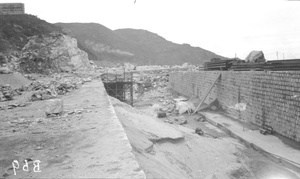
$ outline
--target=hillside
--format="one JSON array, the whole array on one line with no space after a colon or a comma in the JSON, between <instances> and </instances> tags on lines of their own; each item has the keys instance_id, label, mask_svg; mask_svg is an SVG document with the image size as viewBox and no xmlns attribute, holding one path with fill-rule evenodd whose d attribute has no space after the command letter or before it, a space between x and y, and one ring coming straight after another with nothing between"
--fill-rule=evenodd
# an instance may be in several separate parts
<instances>
[{"instance_id":1,"label":"hillside","mask_svg":"<svg viewBox=\"0 0 300 179\"><path fill-rule=\"evenodd\" d=\"M109 64L114 63L130 62L142 65L169 65L182 64L185 62L189 62L193 64L201 64L213 58L225 58L199 47L193 47L187 44L182 45L171 42L156 34L145 30L129 29L120 29L113 31L106 27L99 24L91 23L57 23L57 25L63 28L65 32L66 32L77 38L81 48L86 50L90 57L99 64Z\"/></svg>"},{"instance_id":2,"label":"hillside","mask_svg":"<svg viewBox=\"0 0 300 179\"><path fill-rule=\"evenodd\" d=\"M5 53L6 53L13 50L21 50L28 41L28 37L39 35L47 34L54 31L61 32L61 28L38 18L36 16L24 14L25 15L1 15L0 18L0 52Z\"/></svg>"},{"instance_id":3,"label":"hillside","mask_svg":"<svg viewBox=\"0 0 300 179\"><path fill-rule=\"evenodd\" d=\"M193 64L200 64L213 58L224 58L209 51L197 47L193 47L187 44L182 45L171 42L156 34L145 30L129 29L124 29L112 30L102 25L94 23L58 23L54 25L36 17L36 16L24 14L25 15L6 15L0 16L0 56L5 53L7 57L12 54L18 58L22 49L29 41L30 37L35 36L46 35L53 32L57 32L65 34L69 34L76 38L80 49L87 52L89 59L94 61L100 65L114 65L118 63L129 62L141 65L173 65L178 64L180 65L186 62L189 62Z\"/></svg>"},{"instance_id":4,"label":"hillside","mask_svg":"<svg viewBox=\"0 0 300 179\"><path fill-rule=\"evenodd\" d=\"M101 61L100 65L109 65L113 64L112 61L117 63L121 59L128 61L132 60L133 55L125 51L119 50L126 46L126 41L117 35L111 30L99 24L93 23L88 23L84 24L78 23L68 23L70 24L57 23L56 25L62 27L64 32L69 34L76 38L81 49L85 50L88 53L90 60L93 60L97 62Z\"/></svg>"},{"instance_id":5,"label":"hillside","mask_svg":"<svg viewBox=\"0 0 300 179\"><path fill-rule=\"evenodd\" d=\"M78 71L84 69L91 68L87 53L78 48L77 41L76 39L64 34L61 27L51 24L32 15L25 14L21 15L0 15L0 67L1 69L0 74L5 73L11 73L16 71L29 74L33 73L50 74L54 72L67 72L76 70Z\"/></svg>"}]
</instances>

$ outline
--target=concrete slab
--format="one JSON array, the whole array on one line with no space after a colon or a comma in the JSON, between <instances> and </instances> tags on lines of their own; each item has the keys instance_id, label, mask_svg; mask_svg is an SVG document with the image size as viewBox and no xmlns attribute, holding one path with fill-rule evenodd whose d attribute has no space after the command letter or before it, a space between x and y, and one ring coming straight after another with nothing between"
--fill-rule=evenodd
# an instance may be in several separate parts
<instances>
[{"instance_id":1,"label":"concrete slab","mask_svg":"<svg viewBox=\"0 0 300 179\"><path fill-rule=\"evenodd\" d=\"M220 128L224 130L232 136L241 140L252 147L256 149L264 152L270 158L278 162L280 162L289 167L296 170L298 172L300 172L300 151L287 145L281 140L277 137L273 135L262 135L258 129L249 128L241 123L235 121L230 118L223 115L209 112L202 112L201 114L205 115L209 122Z\"/></svg>"}]
</instances>

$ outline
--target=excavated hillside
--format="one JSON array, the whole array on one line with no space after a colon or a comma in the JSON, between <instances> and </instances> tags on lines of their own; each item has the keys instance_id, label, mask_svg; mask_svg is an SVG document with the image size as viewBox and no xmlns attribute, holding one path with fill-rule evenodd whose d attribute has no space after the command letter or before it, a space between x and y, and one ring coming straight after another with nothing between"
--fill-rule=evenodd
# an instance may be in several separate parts
<instances>
[{"instance_id":1,"label":"excavated hillside","mask_svg":"<svg viewBox=\"0 0 300 179\"><path fill-rule=\"evenodd\" d=\"M1 15L0 18L0 52L3 53L8 53L15 50L21 50L24 46L29 41L28 37L30 37L38 35L48 34L48 33L56 31L57 32L61 32L61 28L52 24L49 23L37 17L32 15L25 14L23 15Z\"/></svg>"},{"instance_id":2,"label":"excavated hillside","mask_svg":"<svg viewBox=\"0 0 300 179\"><path fill-rule=\"evenodd\" d=\"M88 54L84 51L78 48L77 40L63 33L60 27L56 26L38 18L36 16L26 15L4 15L0 16L0 73L5 74L13 72L19 72L27 74L35 73L44 74L50 74L54 72L68 72L76 70L89 69L91 65L88 58Z\"/></svg>"}]
</instances>

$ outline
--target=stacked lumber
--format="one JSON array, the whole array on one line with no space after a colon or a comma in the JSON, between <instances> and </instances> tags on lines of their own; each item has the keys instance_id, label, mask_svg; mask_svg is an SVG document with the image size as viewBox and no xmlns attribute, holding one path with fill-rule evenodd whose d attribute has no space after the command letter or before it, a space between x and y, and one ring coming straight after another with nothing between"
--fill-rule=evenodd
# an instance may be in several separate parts
<instances>
[{"instance_id":1,"label":"stacked lumber","mask_svg":"<svg viewBox=\"0 0 300 179\"><path fill-rule=\"evenodd\" d=\"M286 71L290 70L295 71L300 70L300 59L291 59L289 60L280 60L268 61L264 68L265 70L278 71Z\"/></svg>"},{"instance_id":2,"label":"stacked lumber","mask_svg":"<svg viewBox=\"0 0 300 179\"><path fill-rule=\"evenodd\" d=\"M260 62L256 63L238 63L232 64L232 65L230 69L230 70L237 71L261 71L265 70L263 68L266 63L264 62Z\"/></svg>"},{"instance_id":3,"label":"stacked lumber","mask_svg":"<svg viewBox=\"0 0 300 179\"><path fill-rule=\"evenodd\" d=\"M236 63L231 66L230 70L237 71L296 71L300 70L300 59L291 59L289 60L275 60L266 62L254 63Z\"/></svg>"}]
</instances>

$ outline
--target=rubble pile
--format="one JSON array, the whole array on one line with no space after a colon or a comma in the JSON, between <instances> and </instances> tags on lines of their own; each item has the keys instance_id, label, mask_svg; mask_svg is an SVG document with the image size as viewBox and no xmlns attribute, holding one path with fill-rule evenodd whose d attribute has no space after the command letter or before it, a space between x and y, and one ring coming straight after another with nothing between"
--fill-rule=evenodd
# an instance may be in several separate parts
<instances>
[{"instance_id":1,"label":"rubble pile","mask_svg":"<svg viewBox=\"0 0 300 179\"><path fill-rule=\"evenodd\" d=\"M15 89L13 89L10 85L6 84L5 85L1 84L0 85L0 102L13 100L13 97L17 95L21 95L22 93L23 90L24 92L24 88L23 86L19 88Z\"/></svg>"},{"instance_id":2,"label":"rubble pile","mask_svg":"<svg viewBox=\"0 0 300 179\"><path fill-rule=\"evenodd\" d=\"M177 113L182 114L187 112L191 113L195 108L192 102L182 102L182 101L178 104L179 101L174 100L172 94L171 89L168 88L169 74L170 70L156 70L154 71L145 71L140 73L134 74L134 82L136 83L134 87L134 100L147 101L152 100L156 100L161 104L154 105L155 110L159 113L164 113L168 114ZM195 67L192 65L185 65L185 67L190 67L188 66Z\"/></svg>"},{"instance_id":3,"label":"rubble pile","mask_svg":"<svg viewBox=\"0 0 300 179\"><path fill-rule=\"evenodd\" d=\"M0 105L0 110L12 109L18 107L24 107L30 105L29 101L36 101L53 99L58 97L58 95L63 95L73 91L73 90L78 89L79 86L87 82L91 82L96 76L91 73L87 73L83 75L79 74L71 73L55 73L51 75L33 74L26 74L20 78L20 76L15 74L15 76L5 76L5 80L0 81L1 82L0 87L0 102L10 101L15 100L21 100L14 103L3 103L3 105ZM14 96L21 95L24 93L26 98L14 98Z\"/></svg>"},{"instance_id":4,"label":"rubble pile","mask_svg":"<svg viewBox=\"0 0 300 179\"><path fill-rule=\"evenodd\" d=\"M138 106L146 105L148 103L152 103L152 109L150 113L152 116L153 112L159 118L163 118L164 122L172 124L177 123L175 124L183 125L187 124L187 119L182 114L192 114L196 110L196 106L200 103L200 98L196 97L188 99L183 97L174 98L174 94L168 85L169 79L169 73L173 71L173 69L166 70L164 69L162 70L145 71L137 73L134 73L133 77L135 82L134 87L134 99L137 103ZM189 64L185 64L180 68L185 68L188 70L197 70L198 67Z\"/></svg>"},{"instance_id":5,"label":"rubble pile","mask_svg":"<svg viewBox=\"0 0 300 179\"><path fill-rule=\"evenodd\" d=\"M28 86L27 90L32 91L33 91L33 93L31 97L31 101L44 100L55 98L59 95L63 95L76 89L78 89L78 87L80 84L84 84L84 83L92 80L89 78L85 79L79 78L75 79L71 79L59 81L52 81L48 82L36 81L32 83Z\"/></svg>"},{"instance_id":6,"label":"rubble pile","mask_svg":"<svg viewBox=\"0 0 300 179\"><path fill-rule=\"evenodd\" d=\"M173 100L172 97L171 89L168 88L169 77L169 73L180 70L185 70L191 71L198 70L198 66L186 63L181 66L138 66L130 71L132 72L133 88L133 100L138 103L144 101L148 101L153 100L162 103L160 108L158 112L162 112L158 116L164 116L164 113L168 114L174 112L176 107L176 101ZM122 70L120 65L119 68L119 72L116 67L103 70L106 72L102 76L103 82L110 81L116 81L120 80L125 79L124 75L126 71ZM125 99L131 99L131 91L126 89L125 94ZM185 113L186 111L190 112L192 111L189 106L186 110L180 110L180 114ZM108 73L113 71L116 73ZM120 73L115 72L117 71ZM131 79L128 80L131 81Z\"/></svg>"},{"instance_id":7,"label":"rubble pile","mask_svg":"<svg viewBox=\"0 0 300 179\"><path fill-rule=\"evenodd\" d=\"M46 109L45 110L46 116L54 116L59 115L63 113L63 100L59 99L50 99L52 100L48 100L46 105Z\"/></svg>"},{"instance_id":8,"label":"rubble pile","mask_svg":"<svg viewBox=\"0 0 300 179\"><path fill-rule=\"evenodd\" d=\"M56 91L54 90L53 89L53 85L50 85L49 87L45 85L40 85L42 86L36 86L36 89L31 96L31 99L29 100L33 101L44 100L55 98L57 95Z\"/></svg>"},{"instance_id":9,"label":"rubble pile","mask_svg":"<svg viewBox=\"0 0 300 179\"><path fill-rule=\"evenodd\" d=\"M146 71L148 72L143 72L134 74L133 79L134 83L134 99L138 99L142 96L143 100L147 100L161 98L165 95L165 92L168 85L168 73L164 71Z\"/></svg>"}]
</instances>

